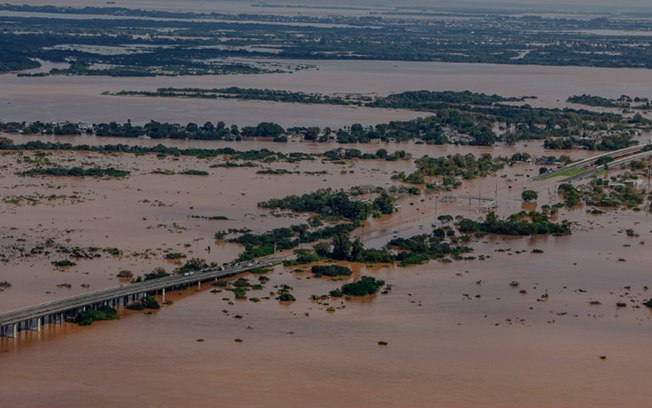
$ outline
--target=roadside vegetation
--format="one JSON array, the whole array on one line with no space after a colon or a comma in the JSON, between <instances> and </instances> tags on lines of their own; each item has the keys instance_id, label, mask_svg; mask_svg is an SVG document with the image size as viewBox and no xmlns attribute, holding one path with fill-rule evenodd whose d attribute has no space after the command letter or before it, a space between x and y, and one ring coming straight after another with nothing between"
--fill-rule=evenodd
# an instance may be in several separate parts
<instances>
[{"instance_id":1,"label":"roadside vegetation","mask_svg":"<svg viewBox=\"0 0 652 408\"><path fill-rule=\"evenodd\" d=\"M117 311L113 308L107 305L103 305L95 309L88 309L77 314L74 319L74 322L81 326L87 326L91 325L94 321L109 320L114 320L118 319Z\"/></svg>"}]
</instances>

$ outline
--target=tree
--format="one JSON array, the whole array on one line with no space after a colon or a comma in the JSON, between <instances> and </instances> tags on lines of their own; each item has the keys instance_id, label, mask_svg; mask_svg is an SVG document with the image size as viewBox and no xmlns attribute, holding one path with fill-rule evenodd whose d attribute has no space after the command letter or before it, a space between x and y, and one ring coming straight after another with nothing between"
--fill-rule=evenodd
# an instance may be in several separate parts
<instances>
[{"instance_id":1,"label":"tree","mask_svg":"<svg viewBox=\"0 0 652 408\"><path fill-rule=\"evenodd\" d=\"M306 131L304 137L305 140L313 141L317 139L317 138L321 132L321 131L319 127L308 127Z\"/></svg>"},{"instance_id":2,"label":"tree","mask_svg":"<svg viewBox=\"0 0 652 408\"><path fill-rule=\"evenodd\" d=\"M341 233L334 236L332 241L333 249L332 254L332 258L338 260L347 260L351 252L351 248L352 246L348 234Z\"/></svg>"},{"instance_id":3,"label":"tree","mask_svg":"<svg viewBox=\"0 0 652 408\"><path fill-rule=\"evenodd\" d=\"M373 203L374 208L379 211L383 214L392 214L394 211L394 200L387 192L383 192L380 196L375 199Z\"/></svg>"},{"instance_id":4,"label":"tree","mask_svg":"<svg viewBox=\"0 0 652 408\"><path fill-rule=\"evenodd\" d=\"M538 193L532 190L524 190L521 195L523 201L528 202L532 201L536 201L538 198Z\"/></svg>"},{"instance_id":5,"label":"tree","mask_svg":"<svg viewBox=\"0 0 652 408\"><path fill-rule=\"evenodd\" d=\"M330 244L326 242L320 242L313 246L315 253L321 257L326 257L330 255Z\"/></svg>"},{"instance_id":6,"label":"tree","mask_svg":"<svg viewBox=\"0 0 652 408\"><path fill-rule=\"evenodd\" d=\"M357 261L360 255L364 250L364 246L362 242L358 237L352 244L351 246L350 259L352 261Z\"/></svg>"},{"instance_id":7,"label":"tree","mask_svg":"<svg viewBox=\"0 0 652 408\"><path fill-rule=\"evenodd\" d=\"M275 137L278 137L286 131L281 126L275 123L271 122L260 122L255 128L251 134L247 134L247 136Z\"/></svg>"},{"instance_id":8,"label":"tree","mask_svg":"<svg viewBox=\"0 0 652 408\"><path fill-rule=\"evenodd\" d=\"M452 216L448 215L442 215L437 217L437 219L441 222L446 224L452 222L454 218Z\"/></svg>"},{"instance_id":9,"label":"tree","mask_svg":"<svg viewBox=\"0 0 652 408\"><path fill-rule=\"evenodd\" d=\"M388 154L388 152L386 149L380 148L382 149L378 149L375 154L380 158L383 159L387 158Z\"/></svg>"}]
</instances>

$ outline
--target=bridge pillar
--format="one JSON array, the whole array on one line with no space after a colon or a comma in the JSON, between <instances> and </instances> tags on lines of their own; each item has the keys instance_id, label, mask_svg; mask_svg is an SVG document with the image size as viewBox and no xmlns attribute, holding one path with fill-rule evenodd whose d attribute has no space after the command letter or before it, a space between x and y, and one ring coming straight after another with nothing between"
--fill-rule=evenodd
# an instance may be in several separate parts
<instances>
[{"instance_id":1,"label":"bridge pillar","mask_svg":"<svg viewBox=\"0 0 652 408\"><path fill-rule=\"evenodd\" d=\"M199 281L197 282L198 286L198 290L201 290L201 281Z\"/></svg>"},{"instance_id":2,"label":"bridge pillar","mask_svg":"<svg viewBox=\"0 0 652 408\"><path fill-rule=\"evenodd\" d=\"M164 287L162 290L162 302L165 303L166 299L166 290Z\"/></svg>"},{"instance_id":3,"label":"bridge pillar","mask_svg":"<svg viewBox=\"0 0 652 408\"><path fill-rule=\"evenodd\" d=\"M36 318L38 319L30 320L29 323L29 328L30 330L39 332L41 329L42 318Z\"/></svg>"}]
</instances>

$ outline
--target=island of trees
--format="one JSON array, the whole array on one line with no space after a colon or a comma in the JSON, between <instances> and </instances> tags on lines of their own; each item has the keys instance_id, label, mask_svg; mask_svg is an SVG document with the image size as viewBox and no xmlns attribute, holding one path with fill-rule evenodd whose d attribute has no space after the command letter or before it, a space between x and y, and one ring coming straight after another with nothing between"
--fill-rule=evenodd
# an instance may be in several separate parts
<instances>
[{"instance_id":1,"label":"island of trees","mask_svg":"<svg viewBox=\"0 0 652 408\"><path fill-rule=\"evenodd\" d=\"M0 122L0 131L11 133L56 135L70 135L89 134L101 137L114 137L163 139L224 140L234 141L255 137L286 143L291 138L322 142L336 141L342 144L415 140L419 143L438 144L452 143L478 145L492 145L497 142L513 143L519 140L545 140L545 148L556 149L580 147L592 149L610 150L636 143L633 137L639 130L650 128L651 122L639 114L628 118L620 114L585 110L537 108L526 105L508 104L513 98L467 92L410 91L384 97L351 99L347 98L337 103L428 111L428 116L407 121L396 121L366 127L356 123L339 129L321 128L314 126L285 128L274 122L262 122L254 126L228 126L223 122L198 124L194 123L182 124L151 121L143 125L111 122L89 125L67 122L60 123L30 122ZM306 95L286 91L244 90L238 88L237 96L247 95L251 98L280 94L283 101L291 97L301 100ZM310 98L317 98L323 103L331 103L332 99L325 96L311 94Z\"/></svg>"}]
</instances>

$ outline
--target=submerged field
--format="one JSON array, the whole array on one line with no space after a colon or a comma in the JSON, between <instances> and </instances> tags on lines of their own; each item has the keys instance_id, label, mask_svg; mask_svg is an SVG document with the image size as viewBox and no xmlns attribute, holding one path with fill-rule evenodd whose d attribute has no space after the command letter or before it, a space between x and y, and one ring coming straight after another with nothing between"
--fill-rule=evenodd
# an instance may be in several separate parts
<instances>
[{"instance_id":1,"label":"submerged field","mask_svg":"<svg viewBox=\"0 0 652 408\"><path fill-rule=\"evenodd\" d=\"M579 209L561 209L557 218L573 221L572 236L510 238L491 235L471 241L475 256L484 255L485 260L436 262L410 267L352 264L353 276L334 280L280 266L268 273L264 289L247 293L261 301L236 300L230 291L214 293L209 285L167 294L173 303L151 314L121 311L119 321L93 323L92 327L48 326L42 332L21 332L21 340L1 339L3 383L11 385L2 396L14 406L76 406L92 398L97 406L133 405L178 406L214 406L217 398L224 406L497 406L615 406L639 407L646 406L647 330L652 314L640 304L650 297L646 246L652 237L646 211L614 210L595 216ZM167 156L62 152L4 152L0 157L3 202L0 207L3 278L13 285L0 293L0 311L121 284L116 274L125 268L140 276L158 266L170 271L177 266L164 255L175 252L220 263L235 258L243 247L214 240L213 233L229 228L250 228L256 232L301 223L305 216L272 216L273 211L257 208L258 202L327 187L346 190L359 185L389 186L402 184L390 178L395 171L413 172L414 160L375 160L278 162L249 168L214 167L225 160ZM485 218L477 202L464 199L442 202L445 193L399 197L400 209L392 215L369 220L355 232L370 247L381 247L394 237L429 233L442 214L478 219ZM499 216L559 202L553 180L531 181L539 167L518 163L489 176L467 181L453 193L497 197ZM130 172L126 177L69 177L17 175L45 160L69 167L112 167ZM365 274L388 282L392 290L361 299L334 298L310 300ZM458 153L510 155L536 146L494 147L432 146L409 144L400 145L416 157ZM227 145L242 151L255 146L277 150L319 153L333 144L248 142L192 142L195 146L212 147ZM50 263L70 257L61 248L99 248L97 257L74 259L76 266L57 268ZM286 305L267 295L285 284L291 287L296 301ZM525 187L539 192L538 204L523 204L520 195ZM36 374L44 381L37 394L30 391L30 378ZM266 168L296 172L282 175L256 173ZM575 150L572 158L579 159L591 153ZM209 175L183 175L189 168ZM142 372L151 373L151 381L143 385ZM375 151L379 146L360 145L363 150ZM65 138L93 143L93 138ZM252 283L260 275L246 275Z\"/></svg>"},{"instance_id":2,"label":"submerged field","mask_svg":"<svg viewBox=\"0 0 652 408\"><path fill-rule=\"evenodd\" d=\"M273 254L286 258L285 264L187 288L113 310L0 339L0 407L378 407L434 408L649 407L649 387L652 280L649 272L652 223L649 158L633 161L624 168L609 168L606 157L590 176L572 185L560 181L586 171L582 168L556 170L564 164L652 140L650 61L649 13L564 10L528 12L506 5L504 10L432 5L298 4L140 0L131 3L58 1L59 8L48 7L48 0L28 0L26 5L0 4L0 130L0 164L0 313L167 274L198 273L204 267Z\"/></svg>"}]
</instances>

